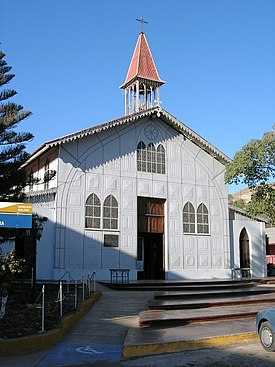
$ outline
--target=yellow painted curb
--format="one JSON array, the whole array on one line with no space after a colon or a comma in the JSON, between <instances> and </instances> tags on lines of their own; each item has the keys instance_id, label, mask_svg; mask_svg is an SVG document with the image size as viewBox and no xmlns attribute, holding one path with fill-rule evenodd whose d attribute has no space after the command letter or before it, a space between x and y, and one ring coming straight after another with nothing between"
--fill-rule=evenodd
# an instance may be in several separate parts
<instances>
[{"instance_id":1,"label":"yellow painted curb","mask_svg":"<svg viewBox=\"0 0 275 367\"><path fill-rule=\"evenodd\" d=\"M248 342L252 342L258 340L257 332L250 332L246 333L242 333L222 336L212 337L194 340L189 340L170 342L165 343L145 344L129 346L123 346L123 354L124 358L140 357L149 355L160 354L190 350L194 350L198 349L218 347L223 345L243 343Z\"/></svg>"},{"instance_id":2,"label":"yellow painted curb","mask_svg":"<svg viewBox=\"0 0 275 367\"><path fill-rule=\"evenodd\" d=\"M61 324L60 328L51 330L47 332L26 337L19 338L13 339L0 339L0 356L13 356L32 353L36 352L40 350L46 349L51 347L62 339L63 337L74 325L92 306L101 296L101 292L94 292L88 300L84 301L80 306L79 310L76 311L62 318Z\"/></svg>"}]
</instances>

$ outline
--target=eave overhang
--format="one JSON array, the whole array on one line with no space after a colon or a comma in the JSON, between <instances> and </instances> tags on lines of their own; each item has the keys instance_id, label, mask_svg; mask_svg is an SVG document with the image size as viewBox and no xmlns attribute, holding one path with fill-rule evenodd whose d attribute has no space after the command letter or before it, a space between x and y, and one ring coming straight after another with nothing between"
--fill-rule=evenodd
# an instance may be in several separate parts
<instances>
[{"instance_id":1,"label":"eave overhang","mask_svg":"<svg viewBox=\"0 0 275 367\"><path fill-rule=\"evenodd\" d=\"M233 211L234 212L238 213L252 220L258 221L259 222L270 223L270 220L268 218L261 216L256 216L254 217L248 214L244 209L237 207L233 205L228 205L229 210Z\"/></svg>"},{"instance_id":2,"label":"eave overhang","mask_svg":"<svg viewBox=\"0 0 275 367\"><path fill-rule=\"evenodd\" d=\"M37 158L50 149L57 146L75 141L91 135L98 134L113 127L134 123L139 120L146 117L157 118L166 123L195 144L203 150L223 164L229 163L232 160L218 149L188 127L175 117L165 110L160 107L155 107L150 109L124 116L120 118L101 124L66 135L46 142L34 151L22 167L24 167L28 165Z\"/></svg>"},{"instance_id":3,"label":"eave overhang","mask_svg":"<svg viewBox=\"0 0 275 367\"><path fill-rule=\"evenodd\" d=\"M137 80L141 83L143 83L149 85L154 85L155 87L159 87L166 83L164 82L166 81L150 79L145 77L143 77L136 75L136 76L126 82L123 83L119 88L123 89L127 89L130 86L134 84Z\"/></svg>"}]
</instances>

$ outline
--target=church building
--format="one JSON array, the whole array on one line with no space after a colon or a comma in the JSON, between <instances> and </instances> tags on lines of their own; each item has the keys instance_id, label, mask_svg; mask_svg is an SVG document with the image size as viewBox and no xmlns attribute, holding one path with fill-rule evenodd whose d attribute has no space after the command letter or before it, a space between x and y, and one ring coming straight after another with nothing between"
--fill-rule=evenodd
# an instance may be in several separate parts
<instances>
[{"instance_id":1,"label":"church building","mask_svg":"<svg viewBox=\"0 0 275 367\"><path fill-rule=\"evenodd\" d=\"M129 269L130 279L205 279L234 277L238 270L243 276L260 277L266 276L265 222L247 217L245 212L229 206L227 187L224 180L225 165L231 159L160 106L160 90L164 82L160 77L150 50L145 34L140 32L125 80L121 86L125 94L125 116L46 142L31 154L24 167L30 177L41 179L25 188L28 202L33 203L33 211L49 219L44 224L43 236L37 245L37 279L60 279L67 270L75 280L95 271L97 280L110 280L110 269ZM48 181L52 171L57 173Z\"/></svg>"}]
</instances>

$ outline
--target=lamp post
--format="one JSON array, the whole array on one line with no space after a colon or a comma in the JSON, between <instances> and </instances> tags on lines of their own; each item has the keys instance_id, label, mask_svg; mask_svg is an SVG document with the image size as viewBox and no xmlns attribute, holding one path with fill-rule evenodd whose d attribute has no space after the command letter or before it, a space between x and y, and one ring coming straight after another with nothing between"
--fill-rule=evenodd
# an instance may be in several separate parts
<instances>
[{"instance_id":1,"label":"lamp post","mask_svg":"<svg viewBox=\"0 0 275 367\"><path fill-rule=\"evenodd\" d=\"M43 232L43 226L39 223L37 228L37 232L36 234L37 240L40 240L42 236Z\"/></svg>"},{"instance_id":2,"label":"lamp post","mask_svg":"<svg viewBox=\"0 0 275 367\"><path fill-rule=\"evenodd\" d=\"M31 235L32 255L32 273L31 300L32 304L35 301L36 297L36 270L37 250L37 240L40 240L42 236L43 231L43 227L39 221L40 220L37 217L33 218L33 227L31 231Z\"/></svg>"}]
</instances>

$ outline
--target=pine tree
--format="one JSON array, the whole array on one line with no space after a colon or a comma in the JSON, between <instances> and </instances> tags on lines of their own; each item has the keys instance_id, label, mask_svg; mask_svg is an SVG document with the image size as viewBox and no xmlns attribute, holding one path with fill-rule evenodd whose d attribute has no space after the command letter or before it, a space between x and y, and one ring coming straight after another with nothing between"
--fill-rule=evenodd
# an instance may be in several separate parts
<instances>
[{"instance_id":1,"label":"pine tree","mask_svg":"<svg viewBox=\"0 0 275 367\"><path fill-rule=\"evenodd\" d=\"M11 69L4 60L5 54L0 50L0 136L0 201L16 201L22 199L22 189L26 184L27 177L26 176L24 170L20 169L21 165L26 161L29 155L25 150L27 142L33 139L33 134L26 132L16 132L17 124L31 115L31 111L23 110L22 106L10 101L10 99L18 93L12 89L3 89L3 87L12 80L15 75L9 73Z\"/></svg>"}]
</instances>

